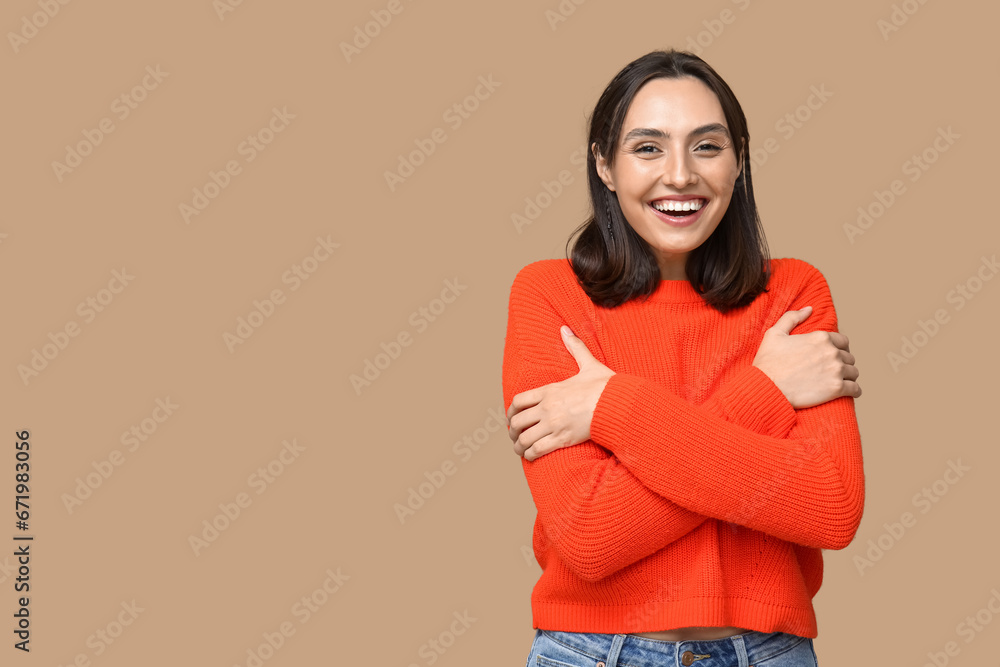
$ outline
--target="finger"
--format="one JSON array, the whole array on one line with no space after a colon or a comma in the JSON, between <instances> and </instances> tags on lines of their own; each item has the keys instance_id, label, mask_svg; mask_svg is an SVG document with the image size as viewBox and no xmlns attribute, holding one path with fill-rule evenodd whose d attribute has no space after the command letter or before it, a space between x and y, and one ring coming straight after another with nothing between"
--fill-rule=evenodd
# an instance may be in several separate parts
<instances>
[{"instance_id":1,"label":"finger","mask_svg":"<svg viewBox=\"0 0 1000 667\"><path fill-rule=\"evenodd\" d=\"M519 429L519 435L514 441L514 449L517 454L523 456L527 450L534 446L536 455L538 451L537 447L537 443L547 437L551 434L551 428L547 425L536 419L529 424Z\"/></svg>"},{"instance_id":2,"label":"finger","mask_svg":"<svg viewBox=\"0 0 1000 667\"><path fill-rule=\"evenodd\" d=\"M781 316L772 328L783 334L789 334L794 327L803 321L812 313L812 306L807 306L801 309L788 311Z\"/></svg>"},{"instance_id":3,"label":"finger","mask_svg":"<svg viewBox=\"0 0 1000 667\"><path fill-rule=\"evenodd\" d=\"M515 441L525 433L529 429L536 425L540 421L536 410L528 409L518 413L511 418L510 423L510 428L508 432L510 439Z\"/></svg>"},{"instance_id":4,"label":"finger","mask_svg":"<svg viewBox=\"0 0 1000 667\"><path fill-rule=\"evenodd\" d=\"M858 370L855 366L851 365L846 365L843 370L843 379L851 381L856 381L860 374Z\"/></svg>"},{"instance_id":5,"label":"finger","mask_svg":"<svg viewBox=\"0 0 1000 667\"><path fill-rule=\"evenodd\" d=\"M529 448L530 447L526 445L519 440L514 440L514 453L525 458L527 458L526 454ZM528 459L529 461L532 459Z\"/></svg>"},{"instance_id":6,"label":"finger","mask_svg":"<svg viewBox=\"0 0 1000 667\"><path fill-rule=\"evenodd\" d=\"M849 341L847 336L839 332L831 331L832 332L827 332L830 340L837 348L849 352Z\"/></svg>"},{"instance_id":7,"label":"finger","mask_svg":"<svg viewBox=\"0 0 1000 667\"><path fill-rule=\"evenodd\" d=\"M840 350L839 352L839 356L843 363L850 365L854 365L856 362L855 356L848 351Z\"/></svg>"},{"instance_id":8,"label":"finger","mask_svg":"<svg viewBox=\"0 0 1000 667\"><path fill-rule=\"evenodd\" d=\"M535 447L536 443L533 441L526 441L520 440L515 443L514 451L520 456L530 461L535 459L540 455Z\"/></svg>"},{"instance_id":9,"label":"finger","mask_svg":"<svg viewBox=\"0 0 1000 667\"><path fill-rule=\"evenodd\" d=\"M577 337L568 326L563 325L560 330L564 344L580 368L585 364L594 359L592 355L584 342Z\"/></svg>"},{"instance_id":10,"label":"finger","mask_svg":"<svg viewBox=\"0 0 1000 667\"><path fill-rule=\"evenodd\" d=\"M513 439L513 452L519 456L524 456L525 452L534 444L524 433L521 433L518 438Z\"/></svg>"},{"instance_id":11,"label":"finger","mask_svg":"<svg viewBox=\"0 0 1000 667\"><path fill-rule=\"evenodd\" d=\"M846 396L850 396L857 398L861 396L862 392L860 385L857 382L845 380L842 394Z\"/></svg>"},{"instance_id":12,"label":"finger","mask_svg":"<svg viewBox=\"0 0 1000 667\"><path fill-rule=\"evenodd\" d=\"M521 457L525 457L526 452L529 446L527 446L519 440L515 440L513 444L513 449L514 453Z\"/></svg>"},{"instance_id":13,"label":"finger","mask_svg":"<svg viewBox=\"0 0 1000 667\"><path fill-rule=\"evenodd\" d=\"M512 399L511 405L508 408L505 414L508 424L509 424L511 419L520 409L518 406L518 400L521 395L519 394Z\"/></svg>"},{"instance_id":14,"label":"finger","mask_svg":"<svg viewBox=\"0 0 1000 667\"><path fill-rule=\"evenodd\" d=\"M520 393L513 397L511 404L506 413L508 423L514 415L521 411L536 405L541 399L540 387Z\"/></svg>"},{"instance_id":15,"label":"finger","mask_svg":"<svg viewBox=\"0 0 1000 667\"><path fill-rule=\"evenodd\" d=\"M541 457L545 452L539 453L533 447L525 452L524 456L522 457L529 461L533 461Z\"/></svg>"},{"instance_id":16,"label":"finger","mask_svg":"<svg viewBox=\"0 0 1000 667\"><path fill-rule=\"evenodd\" d=\"M526 460L531 461L537 460L538 458L559 448L553 436L550 434L535 441L530 447L526 448L523 455Z\"/></svg>"}]
</instances>

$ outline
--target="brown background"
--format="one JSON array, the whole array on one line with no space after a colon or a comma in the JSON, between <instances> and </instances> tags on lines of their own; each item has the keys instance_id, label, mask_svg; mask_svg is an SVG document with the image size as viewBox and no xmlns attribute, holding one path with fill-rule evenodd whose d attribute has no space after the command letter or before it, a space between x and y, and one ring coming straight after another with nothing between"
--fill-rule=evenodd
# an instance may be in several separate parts
<instances>
[{"instance_id":1,"label":"brown background","mask_svg":"<svg viewBox=\"0 0 1000 667\"><path fill-rule=\"evenodd\" d=\"M563 2L566 20L550 25L557 1L498 3L402 1L402 9L349 63L341 50L388 2L245 2L220 15L210 0L150 4L109 0L67 3L15 52L9 37L41 10L37 1L4 3L3 212L0 221L3 333L2 425L9 443L0 460L0 500L10 509L3 553L13 552L13 432L31 431L31 654L13 650L14 558L1 559L2 664L69 664L81 653L95 665L238 665L285 621L296 629L264 665L522 665L533 637L528 597L540 571L529 550L534 508L518 461L502 428L476 451L452 446L490 424L489 409L501 409L501 364L509 287L518 269L536 259L562 256L566 238L587 213L585 177L571 160L585 140L585 117L615 71L645 52L701 39L701 55L727 79L745 107L755 149L779 147L753 174L773 256L804 258L825 273L862 374L857 408L865 449L868 496L864 521L852 546L826 555L826 579L816 601L821 664L922 664L954 640L953 665L991 665L1000 647L1000 618L970 636L957 628L998 590L996 329L1000 281L989 281L960 309L946 296L1000 249L995 215L997 8L993 2L782 2ZM230 352L222 336L276 288L286 297L250 338ZM187 225L178 210L231 159L242 171ZM253 502L197 556L188 541L242 492ZM844 229L897 178L906 191L852 244ZM115 127L60 183L52 166L106 117ZM447 139L393 192L384 177L437 128ZM511 220L566 169L574 180L530 225L518 230ZM340 245L295 292L281 276L313 251L318 236ZM179 407L132 453L119 440L167 397ZM908 363L894 370L889 359L940 308L950 317ZM358 394L349 380L403 332L412 342ZM450 460L453 474L402 524L394 507ZM63 499L117 449L125 460L71 513ZM304 449L259 496L248 479L293 439ZM17 372L72 320L81 330L26 384ZM237 147L268 124L275 106L295 116L250 163ZM76 309L123 269L135 278L89 323ZM350 578L304 623L291 609L338 570ZM122 120L111 103L143 81L147 66L169 74ZM912 498L942 478L950 460L970 468L925 514ZM92 637L133 601L144 610L99 656ZM491 76L498 86L456 129L443 115ZM466 287L422 331L410 315L438 299L448 279ZM432 662L426 646L465 612L476 621ZM903 163L926 149L937 160L913 182ZM891 549L861 572L857 562L881 538ZM908 510L917 521L896 540L885 528ZM932 148L940 127L960 136L938 156ZM833 96L813 110L799 108L823 86ZM895 12L899 28L885 37L878 26ZM809 117L788 137L782 117Z\"/></svg>"}]
</instances>

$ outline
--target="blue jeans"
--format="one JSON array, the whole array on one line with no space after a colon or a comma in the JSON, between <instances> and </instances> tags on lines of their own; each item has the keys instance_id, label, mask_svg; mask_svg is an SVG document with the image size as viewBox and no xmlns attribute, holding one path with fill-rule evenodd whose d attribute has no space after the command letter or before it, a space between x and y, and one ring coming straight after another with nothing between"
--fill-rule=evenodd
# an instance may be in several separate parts
<instances>
[{"instance_id":1,"label":"blue jeans","mask_svg":"<svg viewBox=\"0 0 1000 667\"><path fill-rule=\"evenodd\" d=\"M811 639L785 633L748 632L721 639L692 641L662 641L626 634L574 633L536 629L536 634L525 667L688 667L692 665L696 667L818 667Z\"/></svg>"}]
</instances>

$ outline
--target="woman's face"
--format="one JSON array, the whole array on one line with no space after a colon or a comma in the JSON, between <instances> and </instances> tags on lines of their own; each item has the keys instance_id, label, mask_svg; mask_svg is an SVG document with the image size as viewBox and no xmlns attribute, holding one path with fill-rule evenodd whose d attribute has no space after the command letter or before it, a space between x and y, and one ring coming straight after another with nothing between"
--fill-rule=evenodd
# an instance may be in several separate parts
<instances>
[{"instance_id":1,"label":"woman's face","mask_svg":"<svg viewBox=\"0 0 1000 667\"><path fill-rule=\"evenodd\" d=\"M607 186L616 193L623 213L630 225L650 246L658 257L662 280L684 279L687 256L713 233L728 207L740 168L722 108L714 92L695 77L652 79L638 91L626 115L611 169L593 145L598 173ZM660 211L673 199L671 206L692 209L688 211Z\"/></svg>"}]
</instances>

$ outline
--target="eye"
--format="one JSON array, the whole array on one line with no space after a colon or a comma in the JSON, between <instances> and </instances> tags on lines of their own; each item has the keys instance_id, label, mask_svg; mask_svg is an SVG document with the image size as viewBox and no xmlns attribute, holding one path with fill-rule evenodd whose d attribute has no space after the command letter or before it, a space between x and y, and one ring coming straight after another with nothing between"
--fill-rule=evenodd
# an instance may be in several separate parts
<instances>
[{"instance_id":1,"label":"eye","mask_svg":"<svg viewBox=\"0 0 1000 667\"><path fill-rule=\"evenodd\" d=\"M713 143L706 143L698 146L696 149L697 152L709 152L716 153L722 150L723 148Z\"/></svg>"},{"instance_id":2,"label":"eye","mask_svg":"<svg viewBox=\"0 0 1000 667\"><path fill-rule=\"evenodd\" d=\"M656 146L651 144L646 144L635 148L633 152L640 154L651 154L659 149Z\"/></svg>"}]
</instances>

